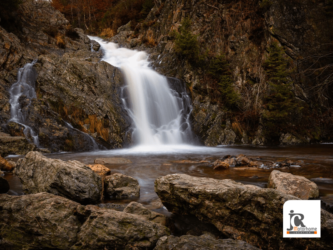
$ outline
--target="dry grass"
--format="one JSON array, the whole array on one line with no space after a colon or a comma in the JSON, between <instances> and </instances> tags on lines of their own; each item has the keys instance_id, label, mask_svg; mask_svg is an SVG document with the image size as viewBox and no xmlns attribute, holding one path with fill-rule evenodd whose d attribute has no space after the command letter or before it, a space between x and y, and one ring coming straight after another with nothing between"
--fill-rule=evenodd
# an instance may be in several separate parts
<instances>
[{"instance_id":1,"label":"dry grass","mask_svg":"<svg viewBox=\"0 0 333 250\"><path fill-rule=\"evenodd\" d=\"M110 28L106 28L105 30L104 28L100 34L101 38L102 37L110 38L114 36L115 34L114 30Z\"/></svg>"}]
</instances>

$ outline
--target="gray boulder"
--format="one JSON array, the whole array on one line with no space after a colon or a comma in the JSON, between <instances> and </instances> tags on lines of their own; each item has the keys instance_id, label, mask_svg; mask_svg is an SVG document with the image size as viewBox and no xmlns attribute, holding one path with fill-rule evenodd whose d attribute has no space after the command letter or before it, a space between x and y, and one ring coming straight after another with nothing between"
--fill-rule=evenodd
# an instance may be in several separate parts
<instances>
[{"instance_id":1,"label":"gray boulder","mask_svg":"<svg viewBox=\"0 0 333 250\"><path fill-rule=\"evenodd\" d=\"M118 173L116 173L106 177L104 181L105 185L105 191L107 196L117 199L138 198L140 195L140 187L138 182L135 178Z\"/></svg>"},{"instance_id":2,"label":"gray boulder","mask_svg":"<svg viewBox=\"0 0 333 250\"><path fill-rule=\"evenodd\" d=\"M164 225L166 224L166 218L163 214L157 213L148 209L141 204L136 202L131 202L124 210L124 212L138 215L150 221Z\"/></svg>"},{"instance_id":3,"label":"gray boulder","mask_svg":"<svg viewBox=\"0 0 333 250\"><path fill-rule=\"evenodd\" d=\"M273 189L266 189L251 185L244 185L231 180L219 180L208 178L202 178L194 177L183 174L174 174L158 178L155 182L155 190L164 205L170 212L182 215L193 215L203 222L212 223L225 237L242 240L260 248L271 249L293 249L297 248L322 249L329 249L331 245L331 240L333 236L333 215L323 210L321 212L321 228L322 236L320 240L312 239L302 239L284 240L282 232L283 222L282 212L284 203L288 200L296 200L298 198Z\"/></svg>"},{"instance_id":4,"label":"gray boulder","mask_svg":"<svg viewBox=\"0 0 333 250\"><path fill-rule=\"evenodd\" d=\"M313 198L319 198L319 190L317 185L313 182L302 176L299 176L288 173L281 172L277 170L271 171L268 181L268 188L273 188L278 190L284 193L295 196L301 199L305 199L305 200Z\"/></svg>"},{"instance_id":5,"label":"gray boulder","mask_svg":"<svg viewBox=\"0 0 333 250\"><path fill-rule=\"evenodd\" d=\"M52 159L45 157L40 152L29 152L26 157L18 161L15 173L20 178L24 192L30 194L35 193L46 192L65 197L81 203L95 203L100 200L102 191L102 184L101 177L93 172L91 169L82 163L77 161L70 161L66 162L58 159Z\"/></svg>"},{"instance_id":6,"label":"gray boulder","mask_svg":"<svg viewBox=\"0 0 333 250\"><path fill-rule=\"evenodd\" d=\"M84 206L65 198L46 193L39 193L30 195L18 196L11 196L4 194L0 195L0 223L1 249L70 249L74 250L83 249L151 249L155 246L158 239L169 234L167 228L161 225L146 220L136 215L120 212L114 210L101 208L92 205Z\"/></svg>"},{"instance_id":7,"label":"gray boulder","mask_svg":"<svg viewBox=\"0 0 333 250\"><path fill-rule=\"evenodd\" d=\"M209 235L195 236L188 235L184 235L180 237L176 237L171 235L172 236L164 236L158 241L156 246L153 250L178 250L183 249L194 250L235 250L252 250L259 249L243 241L238 240L226 239L220 239L218 240L213 237Z\"/></svg>"}]
</instances>

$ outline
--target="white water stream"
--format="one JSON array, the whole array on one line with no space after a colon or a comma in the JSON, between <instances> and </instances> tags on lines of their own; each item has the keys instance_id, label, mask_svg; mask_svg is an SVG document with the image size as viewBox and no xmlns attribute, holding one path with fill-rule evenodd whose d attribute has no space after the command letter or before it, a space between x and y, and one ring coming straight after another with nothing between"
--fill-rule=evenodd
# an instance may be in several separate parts
<instances>
[{"instance_id":1,"label":"white water stream","mask_svg":"<svg viewBox=\"0 0 333 250\"><path fill-rule=\"evenodd\" d=\"M186 93L178 93L170 88L166 77L159 74L149 67L148 54L142 51L131 50L124 48L119 48L117 44L113 43L108 43L97 37L88 37L99 43L105 55L102 60L116 67L120 68L124 75L127 85L125 90L129 95L129 104L123 99L125 105L135 125L133 133L133 138L136 143L141 146L151 146L180 145L190 141L192 133L189 118L190 110L188 111L190 104L190 100Z\"/></svg>"},{"instance_id":2,"label":"white water stream","mask_svg":"<svg viewBox=\"0 0 333 250\"><path fill-rule=\"evenodd\" d=\"M28 107L30 106L33 98L36 98L35 85L36 77L37 75L33 68L33 67L37 60L35 60L31 63L27 63L24 67L19 69L18 74L18 79L16 83L14 83L10 89L10 95L11 113L11 117L10 121L12 121L21 125L25 128L24 131L25 136L29 141L30 135L33 140L33 143L39 148L39 142L38 135L31 127L27 125L27 115L29 114L23 112L20 106L19 100L21 96L25 96L29 101Z\"/></svg>"}]
</instances>

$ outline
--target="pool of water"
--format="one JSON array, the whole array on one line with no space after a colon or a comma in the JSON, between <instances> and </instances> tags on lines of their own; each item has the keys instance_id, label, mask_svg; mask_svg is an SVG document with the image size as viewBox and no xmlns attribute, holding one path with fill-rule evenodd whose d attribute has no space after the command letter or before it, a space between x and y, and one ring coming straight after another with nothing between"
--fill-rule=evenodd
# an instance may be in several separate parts
<instances>
[{"instance_id":1,"label":"pool of water","mask_svg":"<svg viewBox=\"0 0 333 250\"><path fill-rule=\"evenodd\" d=\"M183 146L153 147L137 147L129 149L125 149L101 151L77 153L66 153L48 154L47 157L61 159L65 161L70 160L77 160L87 164L93 164L96 158L103 157L123 157L131 160L132 164L116 165L105 165L110 168L112 173L122 173L136 178L139 182L141 189L140 198L135 200L146 205L152 204L158 198L154 190L154 181L159 177L176 173L182 173L199 177L208 177L218 179L232 179L247 184L257 185L261 187L266 187L269 175L272 170L266 170L254 168L245 170L241 168L232 168L220 171L213 170L211 163L215 160L227 155L236 155L243 154L254 159L260 158L273 161L280 161L286 159L300 160L305 162L300 168L289 168L287 171L293 174L305 176L307 178L333 178L333 144L316 145L288 147L260 147L238 146L204 147ZM11 189L9 193L19 195L23 194L20 180L15 176L11 174L7 174L5 178L9 181ZM321 196L333 195L333 183L329 181L325 183L317 182ZM118 201L112 200L104 200L104 202L112 202L122 204L130 202L129 200ZM182 160L192 161L192 163L181 163ZM19 156L15 158L9 157L13 160L18 160Z\"/></svg>"}]
</instances>

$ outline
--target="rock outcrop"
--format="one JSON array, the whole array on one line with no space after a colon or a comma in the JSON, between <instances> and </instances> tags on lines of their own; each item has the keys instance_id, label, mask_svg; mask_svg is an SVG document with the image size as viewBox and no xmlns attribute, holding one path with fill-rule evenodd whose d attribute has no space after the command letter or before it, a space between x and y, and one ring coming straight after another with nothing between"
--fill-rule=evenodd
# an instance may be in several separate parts
<instances>
[{"instance_id":1,"label":"rock outcrop","mask_svg":"<svg viewBox=\"0 0 333 250\"><path fill-rule=\"evenodd\" d=\"M106 177L104 181L105 188L105 192L107 196L117 199L138 198L140 195L140 187L138 182L135 178L118 173L116 173Z\"/></svg>"},{"instance_id":2,"label":"rock outcrop","mask_svg":"<svg viewBox=\"0 0 333 250\"><path fill-rule=\"evenodd\" d=\"M320 240L302 239L294 239L291 241L284 240L282 233L283 219L282 217L283 205L287 200L294 200L298 198L273 189L265 189L250 185L244 185L231 180L219 180L207 178L199 178L181 174L174 174L158 178L155 182L155 191L169 211L178 214L184 214L193 215L202 221L212 223L222 233L229 238L243 240L256 247L267 249L293 249L297 248L322 249L326 249L330 248L331 242L331 237L333 237L333 215L323 210L321 212L321 224L322 236Z\"/></svg>"},{"instance_id":3,"label":"rock outcrop","mask_svg":"<svg viewBox=\"0 0 333 250\"><path fill-rule=\"evenodd\" d=\"M109 249L153 249L158 239L169 234L167 228L161 225L146 220L136 215L120 212L114 210L101 208L92 205L84 206L65 198L46 193L39 193L37 194L18 196L11 196L4 194L0 195L0 229L1 245L2 249L65 249L63 250L94 249L100 250Z\"/></svg>"},{"instance_id":4,"label":"rock outcrop","mask_svg":"<svg viewBox=\"0 0 333 250\"><path fill-rule=\"evenodd\" d=\"M8 91L13 83L17 80L17 73L20 68L38 58L38 62L33 66L37 76L36 85L36 99L29 100L23 96L19 99L21 111L26 115L26 122L39 136L40 147L46 148L53 152L64 151L87 151L95 149L118 148L131 143L131 133L129 129L131 125L131 120L122 106L120 90L124 83L120 70L100 60L103 53L91 51L91 42L82 29L72 29L64 16L47 2L43 1L24 1L19 8L17 19L18 23L22 22L22 29L17 29L13 34L0 27L0 116L0 130L16 137L1 139L0 152L2 156L9 154L25 154L30 151L34 150L33 145L27 150L29 143L21 137L15 136L24 136L20 125L9 121L11 117ZM97 50L99 46L93 42L93 49ZM92 140L96 140L98 147L95 146Z\"/></svg>"},{"instance_id":5,"label":"rock outcrop","mask_svg":"<svg viewBox=\"0 0 333 250\"><path fill-rule=\"evenodd\" d=\"M18 161L15 174L21 179L23 191L28 194L40 193L41 192L46 192L65 197L81 203L96 203L100 200L102 191L102 184L101 177L93 172L90 168L86 166L82 163L77 161L71 161L65 162L58 159L52 159L44 157L40 152L29 152L26 157Z\"/></svg>"},{"instance_id":6,"label":"rock outcrop","mask_svg":"<svg viewBox=\"0 0 333 250\"><path fill-rule=\"evenodd\" d=\"M288 173L281 172L277 170L271 171L268 181L268 188L273 188L287 194L292 195L305 200L313 198L319 198L319 190L317 185L313 182L302 176L299 176Z\"/></svg>"},{"instance_id":7,"label":"rock outcrop","mask_svg":"<svg viewBox=\"0 0 333 250\"><path fill-rule=\"evenodd\" d=\"M226 239L218 239L218 240L213 237L209 235L196 236L186 235L180 237L176 237L171 235L172 236L164 236L158 241L156 246L153 250L174 250L183 249L208 250L206 249L215 250L225 250L229 249L242 250L252 250L259 249L243 241L238 240Z\"/></svg>"},{"instance_id":8,"label":"rock outcrop","mask_svg":"<svg viewBox=\"0 0 333 250\"><path fill-rule=\"evenodd\" d=\"M155 223L159 223L163 225L167 224L166 223L166 217L163 215L159 213L157 213L146 208L141 204L136 202L130 202L132 203L128 204L124 210L124 212L138 215L146 219Z\"/></svg>"},{"instance_id":9,"label":"rock outcrop","mask_svg":"<svg viewBox=\"0 0 333 250\"><path fill-rule=\"evenodd\" d=\"M0 156L4 157L11 154L24 155L27 153L36 149L35 145L28 142L26 138L22 136L11 136L8 134L0 132Z\"/></svg>"}]
</instances>

